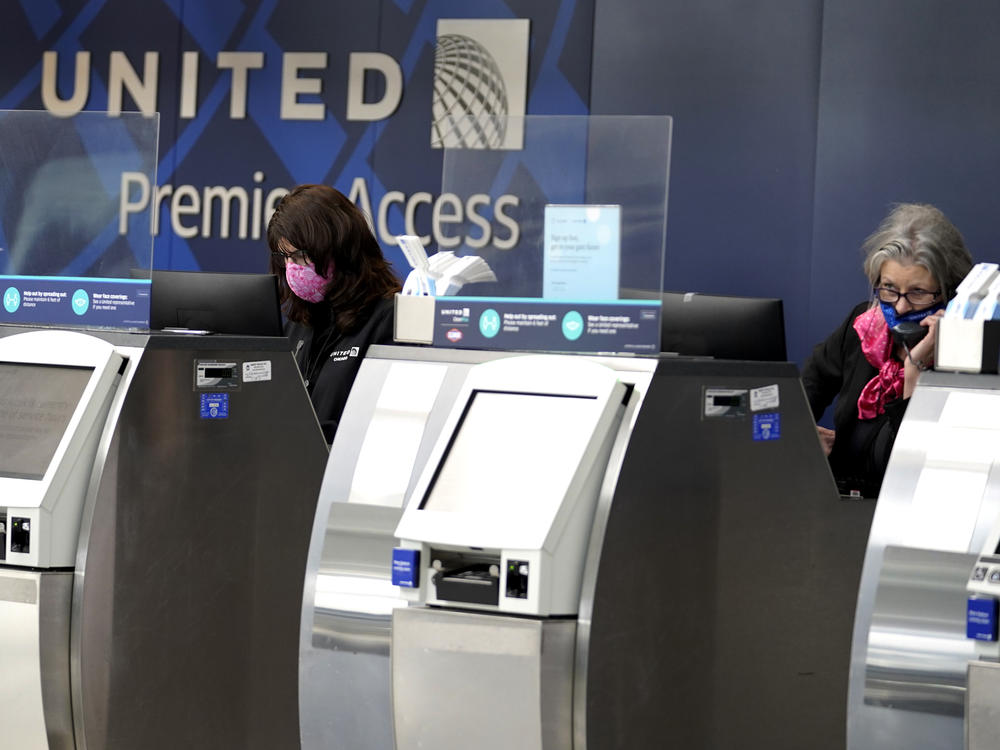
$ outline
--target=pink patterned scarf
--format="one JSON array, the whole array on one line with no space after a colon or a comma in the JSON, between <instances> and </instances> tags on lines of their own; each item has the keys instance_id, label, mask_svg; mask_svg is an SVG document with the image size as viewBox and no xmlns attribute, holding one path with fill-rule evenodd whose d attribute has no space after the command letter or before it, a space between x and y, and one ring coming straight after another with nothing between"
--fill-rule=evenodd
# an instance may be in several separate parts
<instances>
[{"instance_id":1,"label":"pink patterned scarf","mask_svg":"<svg viewBox=\"0 0 1000 750\"><path fill-rule=\"evenodd\" d=\"M866 360L879 371L863 388L858 400L858 415L860 419L872 419L885 412L885 403L902 397L904 382L904 371L902 363L892 355L893 342L880 308L876 306L859 315L853 322L853 327L859 336L863 353Z\"/></svg>"}]
</instances>

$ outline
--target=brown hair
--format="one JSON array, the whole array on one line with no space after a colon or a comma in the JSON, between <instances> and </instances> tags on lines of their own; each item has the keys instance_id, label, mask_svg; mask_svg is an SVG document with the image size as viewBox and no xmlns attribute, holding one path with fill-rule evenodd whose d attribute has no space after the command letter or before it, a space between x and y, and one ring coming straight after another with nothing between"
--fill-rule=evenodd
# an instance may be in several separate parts
<instances>
[{"instance_id":1,"label":"brown hair","mask_svg":"<svg viewBox=\"0 0 1000 750\"><path fill-rule=\"evenodd\" d=\"M363 212L340 192L330 186L306 184L295 187L277 206L268 224L267 241L272 254L269 268L278 276L283 309L289 320L306 323L324 306L328 308L334 324L344 333L351 333L363 324L364 312L376 301L389 298L401 289L399 279L384 256ZM325 277L332 269L333 275L325 290L324 301L310 304L296 296L289 287L285 275L285 260L274 253L299 250L312 262L317 272Z\"/></svg>"}]
</instances>

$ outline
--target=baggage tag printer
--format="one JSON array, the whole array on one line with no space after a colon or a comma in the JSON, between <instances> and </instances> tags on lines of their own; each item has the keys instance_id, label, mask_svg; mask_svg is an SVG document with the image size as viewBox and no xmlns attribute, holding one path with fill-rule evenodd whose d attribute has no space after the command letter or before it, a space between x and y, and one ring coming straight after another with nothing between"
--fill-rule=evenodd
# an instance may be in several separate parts
<instances>
[{"instance_id":1,"label":"baggage tag printer","mask_svg":"<svg viewBox=\"0 0 1000 750\"><path fill-rule=\"evenodd\" d=\"M392 578L404 597L416 603L539 616L578 614L583 564L596 505L611 450L632 392L608 367L581 358L529 355L480 364L471 370L395 531L401 545L393 551Z\"/></svg>"}]
</instances>

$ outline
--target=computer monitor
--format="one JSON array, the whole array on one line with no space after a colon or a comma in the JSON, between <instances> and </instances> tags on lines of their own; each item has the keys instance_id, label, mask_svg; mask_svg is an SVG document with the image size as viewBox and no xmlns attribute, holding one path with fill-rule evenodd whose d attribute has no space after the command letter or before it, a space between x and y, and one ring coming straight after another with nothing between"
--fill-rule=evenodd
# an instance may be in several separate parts
<instances>
[{"instance_id":1,"label":"computer monitor","mask_svg":"<svg viewBox=\"0 0 1000 750\"><path fill-rule=\"evenodd\" d=\"M776 298L760 298L673 292L662 292L661 351L731 360L787 361L782 299Z\"/></svg>"},{"instance_id":2,"label":"computer monitor","mask_svg":"<svg viewBox=\"0 0 1000 750\"><path fill-rule=\"evenodd\" d=\"M174 329L198 330L222 334L273 336L283 336L277 277L271 274L227 273L154 270L151 277L150 328L155 330Z\"/></svg>"}]
</instances>

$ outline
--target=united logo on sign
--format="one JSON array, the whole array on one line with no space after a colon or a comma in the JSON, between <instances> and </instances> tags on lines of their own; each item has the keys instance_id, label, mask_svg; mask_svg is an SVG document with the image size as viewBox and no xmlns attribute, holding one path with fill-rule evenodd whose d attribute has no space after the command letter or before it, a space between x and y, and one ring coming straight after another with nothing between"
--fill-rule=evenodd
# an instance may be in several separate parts
<instances>
[{"instance_id":1,"label":"united logo on sign","mask_svg":"<svg viewBox=\"0 0 1000 750\"><path fill-rule=\"evenodd\" d=\"M520 118L525 115L529 40L529 21L525 19L497 20L438 19L432 106L433 117L431 147L517 150L523 148L523 124Z\"/></svg>"}]
</instances>

